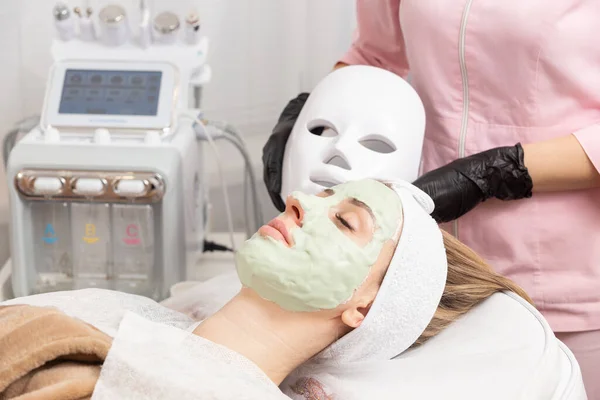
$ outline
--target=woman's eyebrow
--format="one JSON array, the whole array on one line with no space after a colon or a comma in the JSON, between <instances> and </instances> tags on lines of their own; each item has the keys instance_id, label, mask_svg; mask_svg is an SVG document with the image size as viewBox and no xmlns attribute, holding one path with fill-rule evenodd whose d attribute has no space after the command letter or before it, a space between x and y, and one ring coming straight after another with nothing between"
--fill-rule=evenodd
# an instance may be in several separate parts
<instances>
[{"instance_id":1,"label":"woman's eyebrow","mask_svg":"<svg viewBox=\"0 0 600 400\"><path fill-rule=\"evenodd\" d=\"M365 203L353 197L354 198L350 198L350 203L358 207L362 208L368 212L374 224L375 223L376 223L374 214L371 208Z\"/></svg>"}]
</instances>

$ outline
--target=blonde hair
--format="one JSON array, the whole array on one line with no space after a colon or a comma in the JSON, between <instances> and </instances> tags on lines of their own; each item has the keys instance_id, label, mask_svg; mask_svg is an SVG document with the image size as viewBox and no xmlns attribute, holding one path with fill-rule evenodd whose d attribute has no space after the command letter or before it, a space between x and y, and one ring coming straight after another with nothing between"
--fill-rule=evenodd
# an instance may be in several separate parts
<instances>
[{"instance_id":1,"label":"blonde hair","mask_svg":"<svg viewBox=\"0 0 600 400\"><path fill-rule=\"evenodd\" d=\"M464 314L483 301L496 293L504 291L512 291L530 303L534 304L525 291L509 279L498 274L480 257L472 250L450 234L442 230L444 244L448 262L448 271L446 285L439 305L431 321L423 333L411 347L415 347L423 344L428 340L438 334Z\"/></svg>"}]
</instances>

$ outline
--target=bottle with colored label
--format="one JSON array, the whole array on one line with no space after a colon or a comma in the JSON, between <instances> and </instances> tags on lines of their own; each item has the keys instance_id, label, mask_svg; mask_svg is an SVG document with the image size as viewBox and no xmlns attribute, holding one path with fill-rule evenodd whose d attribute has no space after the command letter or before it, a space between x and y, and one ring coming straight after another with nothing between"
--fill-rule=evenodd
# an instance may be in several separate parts
<instances>
[{"instance_id":1,"label":"bottle with colored label","mask_svg":"<svg viewBox=\"0 0 600 400\"><path fill-rule=\"evenodd\" d=\"M68 204L63 202L35 202L30 205L33 224L32 239L35 243L30 247L34 248L33 262L36 273L36 284L35 293L42 293L52 291L70 290L73 286L73 272L71 252L70 216Z\"/></svg>"},{"instance_id":2,"label":"bottle with colored label","mask_svg":"<svg viewBox=\"0 0 600 400\"><path fill-rule=\"evenodd\" d=\"M112 289L111 278L111 255L110 208L109 204L81 203L72 203L71 216L71 232L74 278L74 285L76 289L97 287L98 288Z\"/></svg>"},{"instance_id":3,"label":"bottle with colored label","mask_svg":"<svg viewBox=\"0 0 600 400\"><path fill-rule=\"evenodd\" d=\"M154 226L153 209L150 205L116 204L112 206L112 221L113 253L115 281L115 289L151 297L156 287L154 270L155 266L154 239Z\"/></svg>"}]
</instances>

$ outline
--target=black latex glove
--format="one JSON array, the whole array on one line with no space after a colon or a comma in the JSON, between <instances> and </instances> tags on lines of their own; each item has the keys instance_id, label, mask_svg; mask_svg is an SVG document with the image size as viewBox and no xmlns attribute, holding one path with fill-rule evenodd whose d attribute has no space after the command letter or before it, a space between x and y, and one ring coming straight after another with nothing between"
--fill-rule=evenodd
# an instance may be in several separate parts
<instances>
[{"instance_id":1,"label":"black latex glove","mask_svg":"<svg viewBox=\"0 0 600 400\"><path fill-rule=\"evenodd\" d=\"M295 123L310 93L302 93L294 99L290 101L283 111L267 142L263 148L262 156L263 168L263 179L274 206L280 211L284 211L285 207L285 203L281 197L282 166L286 144L293 129Z\"/></svg>"},{"instance_id":2,"label":"black latex glove","mask_svg":"<svg viewBox=\"0 0 600 400\"><path fill-rule=\"evenodd\" d=\"M439 223L455 220L469 211L485 200L492 198L503 200L513 200L531 197L533 185L532 180L524 163L524 152L520 143L513 146L496 148L456 160L444 166L425 174L416 180L414 184L429 195L435 203L435 209L431 216Z\"/></svg>"}]
</instances>

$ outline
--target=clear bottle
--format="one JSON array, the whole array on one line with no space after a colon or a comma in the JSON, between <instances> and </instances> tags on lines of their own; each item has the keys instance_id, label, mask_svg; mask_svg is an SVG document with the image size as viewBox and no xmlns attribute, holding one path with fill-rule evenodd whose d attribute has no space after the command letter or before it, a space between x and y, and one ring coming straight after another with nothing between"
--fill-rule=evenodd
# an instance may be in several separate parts
<instances>
[{"instance_id":1,"label":"clear bottle","mask_svg":"<svg viewBox=\"0 0 600 400\"><path fill-rule=\"evenodd\" d=\"M110 205L102 203L72 203L71 207L72 245L74 288L77 289L94 287L107 289L111 289L112 265L110 218Z\"/></svg>"},{"instance_id":2,"label":"clear bottle","mask_svg":"<svg viewBox=\"0 0 600 400\"><path fill-rule=\"evenodd\" d=\"M44 201L30 203L33 225L33 261L36 277L34 292L41 293L55 291L69 290L73 288L73 267L71 253L71 233L69 205L63 202Z\"/></svg>"}]
</instances>

